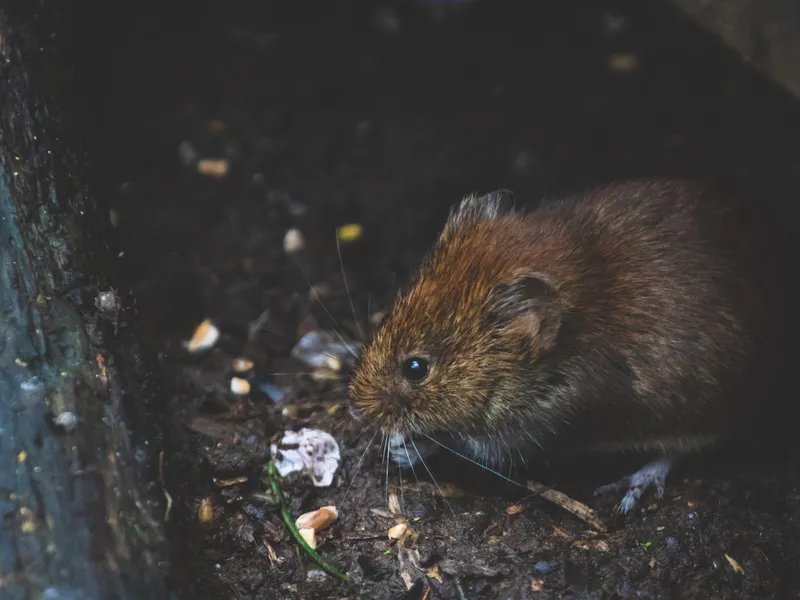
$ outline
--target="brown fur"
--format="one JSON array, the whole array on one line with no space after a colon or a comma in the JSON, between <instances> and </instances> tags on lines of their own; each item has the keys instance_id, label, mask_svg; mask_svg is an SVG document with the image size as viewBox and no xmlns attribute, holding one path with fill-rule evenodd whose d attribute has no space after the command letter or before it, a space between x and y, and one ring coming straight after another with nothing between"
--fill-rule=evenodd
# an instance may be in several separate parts
<instances>
[{"instance_id":1,"label":"brown fur","mask_svg":"<svg viewBox=\"0 0 800 600\"><path fill-rule=\"evenodd\" d=\"M693 182L640 180L602 188L577 197L550 203L526 215L503 206L502 195L467 198L451 215L438 242L409 289L399 299L360 358L350 389L355 409L366 419L390 433L435 435L443 432L464 438L467 448L479 459L498 462L509 452L521 449L686 449L707 445L732 430L752 403L759 344L764 344L764 304L757 275L757 259L733 200ZM404 380L400 366L408 355L426 356L432 365L428 378L419 384Z\"/></svg>"}]
</instances>

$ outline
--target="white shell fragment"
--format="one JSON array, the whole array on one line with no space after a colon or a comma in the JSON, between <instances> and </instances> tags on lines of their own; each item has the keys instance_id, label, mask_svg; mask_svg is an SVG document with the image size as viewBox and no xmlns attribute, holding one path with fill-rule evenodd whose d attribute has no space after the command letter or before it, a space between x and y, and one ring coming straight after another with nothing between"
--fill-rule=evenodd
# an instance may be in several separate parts
<instances>
[{"instance_id":1,"label":"white shell fragment","mask_svg":"<svg viewBox=\"0 0 800 600\"><path fill-rule=\"evenodd\" d=\"M345 362L356 354L361 343L355 342L347 344L340 340L331 333L323 330L314 330L303 336L291 351L291 355L312 368L339 371Z\"/></svg>"},{"instance_id":2,"label":"white shell fragment","mask_svg":"<svg viewBox=\"0 0 800 600\"><path fill-rule=\"evenodd\" d=\"M185 343L186 349L191 353L196 353L207 349L213 347L219 338L220 333L216 326L212 323L210 319L207 319L197 326L191 339Z\"/></svg>"},{"instance_id":3,"label":"white shell fragment","mask_svg":"<svg viewBox=\"0 0 800 600\"><path fill-rule=\"evenodd\" d=\"M309 528L315 531L319 531L327 527L335 521L338 517L338 511L335 506L325 506L317 510L305 513L296 519L295 523L298 529L302 529Z\"/></svg>"},{"instance_id":4,"label":"white shell fragment","mask_svg":"<svg viewBox=\"0 0 800 600\"><path fill-rule=\"evenodd\" d=\"M305 246L305 241L301 232L297 229L289 229L284 236L283 245L284 251L290 254L302 250Z\"/></svg>"},{"instance_id":5,"label":"white shell fragment","mask_svg":"<svg viewBox=\"0 0 800 600\"><path fill-rule=\"evenodd\" d=\"M280 475L284 477L293 472L306 472L316 487L326 487L331 485L340 461L340 451L336 440L328 433L320 430L304 428L298 432L286 431L280 443L271 445L271 452Z\"/></svg>"}]
</instances>

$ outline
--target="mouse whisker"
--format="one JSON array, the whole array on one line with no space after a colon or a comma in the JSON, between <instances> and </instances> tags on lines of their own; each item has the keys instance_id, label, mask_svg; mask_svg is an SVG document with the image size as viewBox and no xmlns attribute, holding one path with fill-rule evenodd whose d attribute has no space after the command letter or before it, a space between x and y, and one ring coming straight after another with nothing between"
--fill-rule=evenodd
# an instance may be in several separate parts
<instances>
[{"instance_id":1,"label":"mouse whisker","mask_svg":"<svg viewBox=\"0 0 800 600\"><path fill-rule=\"evenodd\" d=\"M397 462L399 482L400 494L400 509L402 514L405 514L404 505L404 492L403 483L402 470L401 465Z\"/></svg>"},{"instance_id":2,"label":"mouse whisker","mask_svg":"<svg viewBox=\"0 0 800 600\"><path fill-rule=\"evenodd\" d=\"M343 505L353 485L358 474L363 461L373 442L379 431L380 430L376 429L366 446L357 464L350 483L342 499L341 504Z\"/></svg>"},{"instance_id":3,"label":"mouse whisker","mask_svg":"<svg viewBox=\"0 0 800 600\"><path fill-rule=\"evenodd\" d=\"M402 441L407 460L415 479L419 486L419 479L414 468L414 465L409 453L404 437Z\"/></svg>"},{"instance_id":4,"label":"mouse whisker","mask_svg":"<svg viewBox=\"0 0 800 600\"><path fill-rule=\"evenodd\" d=\"M344 267L342 258L339 235L337 230L336 235L336 243L341 272L344 285L357 329L362 342L366 341L365 337L356 313Z\"/></svg>"},{"instance_id":5,"label":"mouse whisker","mask_svg":"<svg viewBox=\"0 0 800 600\"><path fill-rule=\"evenodd\" d=\"M500 473L477 461L446 446L429 435L422 432L422 435L442 448L467 461L472 463L485 470L501 478L502 479L519 487L525 488L526 486Z\"/></svg>"},{"instance_id":6,"label":"mouse whisker","mask_svg":"<svg viewBox=\"0 0 800 600\"><path fill-rule=\"evenodd\" d=\"M357 358L357 353L352 349L351 345L346 342L340 331L342 328L327 308L308 278L297 260L293 258L293 260L299 271L309 287L310 292L330 319L335 327L333 331L350 354L355 358Z\"/></svg>"},{"instance_id":7,"label":"mouse whisker","mask_svg":"<svg viewBox=\"0 0 800 600\"><path fill-rule=\"evenodd\" d=\"M389 485L389 470L391 461L390 456L390 445L387 434L386 453L386 479L385 481L387 506L389 506L390 486Z\"/></svg>"},{"instance_id":8,"label":"mouse whisker","mask_svg":"<svg viewBox=\"0 0 800 600\"><path fill-rule=\"evenodd\" d=\"M447 506L453 517L457 517L456 516L455 512L450 504L447 500L441 488L428 467L422 455L416 446L413 438L408 438L428 474L439 492L440 495Z\"/></svg>"}]
</instances>

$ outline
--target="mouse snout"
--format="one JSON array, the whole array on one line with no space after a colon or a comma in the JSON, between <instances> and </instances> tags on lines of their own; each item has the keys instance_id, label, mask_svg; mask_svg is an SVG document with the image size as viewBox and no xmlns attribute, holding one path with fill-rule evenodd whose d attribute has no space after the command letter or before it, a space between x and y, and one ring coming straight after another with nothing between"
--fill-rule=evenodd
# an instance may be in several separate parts
<instances>
[{"instance_id":1,"label":"mouse snout","mask_svg":"<svg viewBox=\"0 0 800 600\"><path fill-rule=\"evenodd\" d=\"M369 420L392 421L405 417L411 412L413 404L410 398L403 394L381 390L377 392L373 392L366 396L355 396L351 404L350 413L353 419L357 421Z\"/></svg>"}]
</instances>

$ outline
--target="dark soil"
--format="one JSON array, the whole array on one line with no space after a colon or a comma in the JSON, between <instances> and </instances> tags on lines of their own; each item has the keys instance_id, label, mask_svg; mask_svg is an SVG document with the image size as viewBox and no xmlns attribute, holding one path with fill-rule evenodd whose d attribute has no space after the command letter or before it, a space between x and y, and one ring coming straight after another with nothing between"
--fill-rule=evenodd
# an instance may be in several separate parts
<instances>
[{"instance_id":1,"label":"dark soil","mask_svg":"<svg viewBox=\"0 0 800 600\"><path fill-rule=\"evenodd\" d=\"M524 202L610 180L649 174L700 174L726 179L790 213L800 190L800 110L797 103L742 65L712 39L659 2L493 0L457 6L342 1L152 6L127 17L107 76L114 94L103 106L110 182L123 260L149 341L159 346L170 426L165 454L165 485L174 502L169 517L175 583L182 599L255 598L475 599L482 598L779 598L800 597L800 480L796 461L715 459L688 464L671 478L663 501L650 499L604 535L549 502L444 456L430 465L446 499L426 475L386 470L378 448L348 420L343 381L317 381L288 353L305 330L335 328L350 340L360 337L345 289L335 242L337 225L361 223L364 236L342 247L342 258L360 327L369 330L369 317L384 310L437 233L450 206L467 192L509 188ZM332 503L339 508L339 521L319 535L319 551L351 575L350 587L321 574L287 534L274 508L262 475L274 433L307 425L332 432L343 447L343 462L333 486L319 489L299 475L282 481L295 515ZM613 464L602 475L554 477L559 488L610 516L613 500L593 499L592 488L636 465ZM205 176L180 161L177 148L188 140L201 158L228 158L231 169L225 178ZM211 352L190 356L181 345L206 316L217 324L222 336ZM239 355L253 359L252 393L244 398L230 393L231 360ZM402 513L417 536L399 544L386 537L396 518L386 513L391 493L402 500ZM281 247L286 230L300 228L307 248L293 261ZM278 404L259 389L265 380L286 390ZM198 521L202 502L213 506L212 522ZM309 283L320 287L323 307L311 295ZM247 482L220 487L219 480L239 477ZM611 68L629 61L635 57L635 70Z\"/></svg>"}]
</instances>

